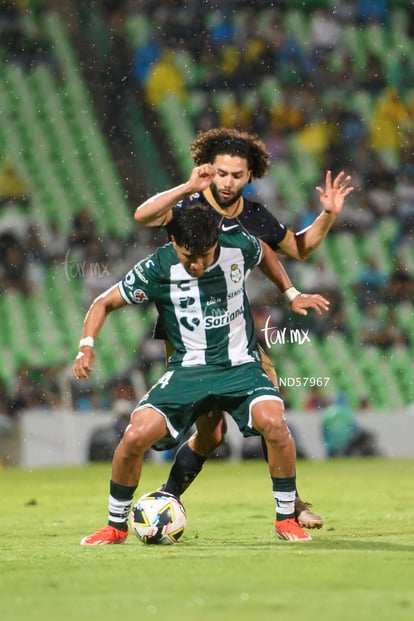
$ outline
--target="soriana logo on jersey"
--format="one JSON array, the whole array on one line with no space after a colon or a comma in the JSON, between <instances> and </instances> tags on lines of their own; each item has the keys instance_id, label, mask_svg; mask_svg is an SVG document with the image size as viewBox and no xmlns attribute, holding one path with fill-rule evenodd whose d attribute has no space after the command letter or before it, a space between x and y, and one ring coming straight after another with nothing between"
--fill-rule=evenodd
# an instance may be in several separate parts
<instances>
[{"instance_id":1,"label":"soriana logo on jersey","mask_svg":"<svg viewBox=\"0 0 414 621\"><path fill-rule=\"evenodd\" d=\"M230 324L230 322L236 319L244 314L244 307L242 306L232 312L227 311L229 310L212 309L212 313L204 318L204 325L205 329L213 329L222 327Z\"/></svg>"}]
</instances>

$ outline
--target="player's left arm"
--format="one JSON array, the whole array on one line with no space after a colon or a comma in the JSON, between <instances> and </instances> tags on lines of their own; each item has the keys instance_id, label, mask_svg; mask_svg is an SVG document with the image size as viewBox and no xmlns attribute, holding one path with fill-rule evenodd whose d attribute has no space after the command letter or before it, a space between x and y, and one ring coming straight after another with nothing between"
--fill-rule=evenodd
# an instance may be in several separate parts
<instances>
[{"instance_id":1,"label":"player's left arm","mask_svg":"<svg viewBox=\"0 0 414 621\"><path fill-rule=\"evenodd\" d=\"M260 269L269 280L275 284L282 293L291 287L292 287L292 283L283 265L275 253L268 245L260 239L260 243L262 247L262 258L259 264Z\"/></svg>"},{"instance_id":2,"label":"player's left arm","mask_svg":"<svg viewBox=\"0 0 414 621\"><path fill-rule=\"evenodd\" d=\"M290 230L288 230L285 237L279 244L280 251L287 256L299 260L304 260L308 258L315 249L319 246L326 236L343 207L345 199L355 188L349 185L352 176L346 176L343 171L338 174L332 182L332 172L327 170L325 182L325 189L319 186L315 187L319 194L321 205L323 210L310 226L304 230L295 234Z\"/></svg>"},{"instance_id":3,"label":"player's left arm","mask_svg":"<svg viewBox=\"0 0 414 621\"><path fill-rule=\"evenodd\" d=\"M189 178L186 182L151 197L136 208L134 215L135 221L144 226L165 226L172 220L172 207L192 194L203 191L209 187L215 175L215 168L209 163L193 168Z\"/></svg>"},{"instance_id":4,"label":"player's left arm","mask_svg":"<svg viewBox=\"0 0 414 621\"><path fill-rule=\"evenodd\" d=\"M283 265L273 250L264 242L260 240L262 248L262 258L259 267L268 279L276 285L283 295L285 299L290 305L291 309L298 314L307 315L307 309L314 309L319 315L324 311L329 310L329 300L318 294L303 294L294 287Z\"/></svg>"},{"instance_id":5,"label":"player's left arm","mask_svg":"<svg viewBox=\"0 0 414 621\"><path fill-rule=\"evenodd\" d=\"M95 358L94 349L94 342L102 328L109 313L128 304L121 295L117 283L110 288L95 299L92 303L87 312L84 320L80 343L79 344L79 351L74 361L72 369L73 374L76 379L84 380L88 378L89 373L93 371L93 363Z\"/></svg>"}]
</instances>

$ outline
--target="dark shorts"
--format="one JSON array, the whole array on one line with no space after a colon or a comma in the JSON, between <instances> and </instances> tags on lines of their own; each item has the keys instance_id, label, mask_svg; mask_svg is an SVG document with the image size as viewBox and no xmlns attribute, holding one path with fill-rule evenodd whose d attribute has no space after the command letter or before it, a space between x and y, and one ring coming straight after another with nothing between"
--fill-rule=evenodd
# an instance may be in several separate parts
<instances>
[{"instance_id":1,"label":"dark shorts","mask_svg":"<svg viewBox=\"0 0 414 621\"><path fill-rule=\"evenodd\" d=\"M232 417L245 437L259 434L252 426L251 408L254 403L260 400L276 400L282 403L282 398L264 372L259 363L250 363L239 366L226 368L210 366L182 367L170 367L152 388L139 402L135 410L152 407L164 416L169 434L153 447L162 451L177 446L198 417L212 410L226 410Z\"/></svg>"},{"instance_id":2,"label":"dark shorts","mask_svg":"<svg viewBox=\"0 0 414 621\"><path fill-rule=\"evenodd\" d=\"M167 336L162 322L160 316L158 316L153 330L153 338L156 339L167 340L168 338Z\"/></svg>"}]
</instances>

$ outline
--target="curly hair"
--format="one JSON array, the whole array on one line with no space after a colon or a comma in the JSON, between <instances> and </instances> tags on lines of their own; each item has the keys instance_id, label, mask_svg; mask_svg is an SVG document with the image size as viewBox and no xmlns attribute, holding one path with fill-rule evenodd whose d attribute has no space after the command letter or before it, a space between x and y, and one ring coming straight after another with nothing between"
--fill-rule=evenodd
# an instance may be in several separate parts
<instances>
[{"instance_id":1,"label":"curly hair","mask_svg":"<svg viewBox=\"0 0 414 621\"><path fill-rule=\"evenodd\" d=\"M259 178L263 177L270 167L269 154L263 142L255 135L233 129L223 128L215 128L199 133L198 137L194 140L190 147L190 153L192 158L196 165L208 163L212 163L217 155L226 155L242 157L246 159L253 178Z\"/></svg>"}]
</instances>

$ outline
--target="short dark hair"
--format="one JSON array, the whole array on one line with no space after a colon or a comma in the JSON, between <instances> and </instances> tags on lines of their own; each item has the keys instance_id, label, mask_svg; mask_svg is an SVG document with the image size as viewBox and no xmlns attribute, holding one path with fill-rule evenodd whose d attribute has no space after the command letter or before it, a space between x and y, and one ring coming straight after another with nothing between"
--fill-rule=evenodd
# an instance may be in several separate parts
<instances>
[{"instance_id":1,"label":"short dark hair","mask_svg":"<svg viewBox=\"0 0 414 621\"><path fill-rule=\"evenodd\" d=\"M176 212L172 221L170 231L178 245L184 247L191 252L195 254L201 253L212 247L217 243L219 232L219 228L214 214L209 208L199 203L197 203L191 206L183 207Z\"/></svg>"},{"instance_id":2,"label":"short dark hair","mask_svg":"<svg viewBox=\"0 0 414 621\"><path fill-rule=\"evenodd\" d=\"M264 176L270 167L270 157L264 143L255 135L233 129L223 128L215 128L201 132L191 145L190 152L192 158L196 165L200 165L213 162L216 156L223 154L245 158L254 178L260 178Z\"/></svg>"}]
</instances>

